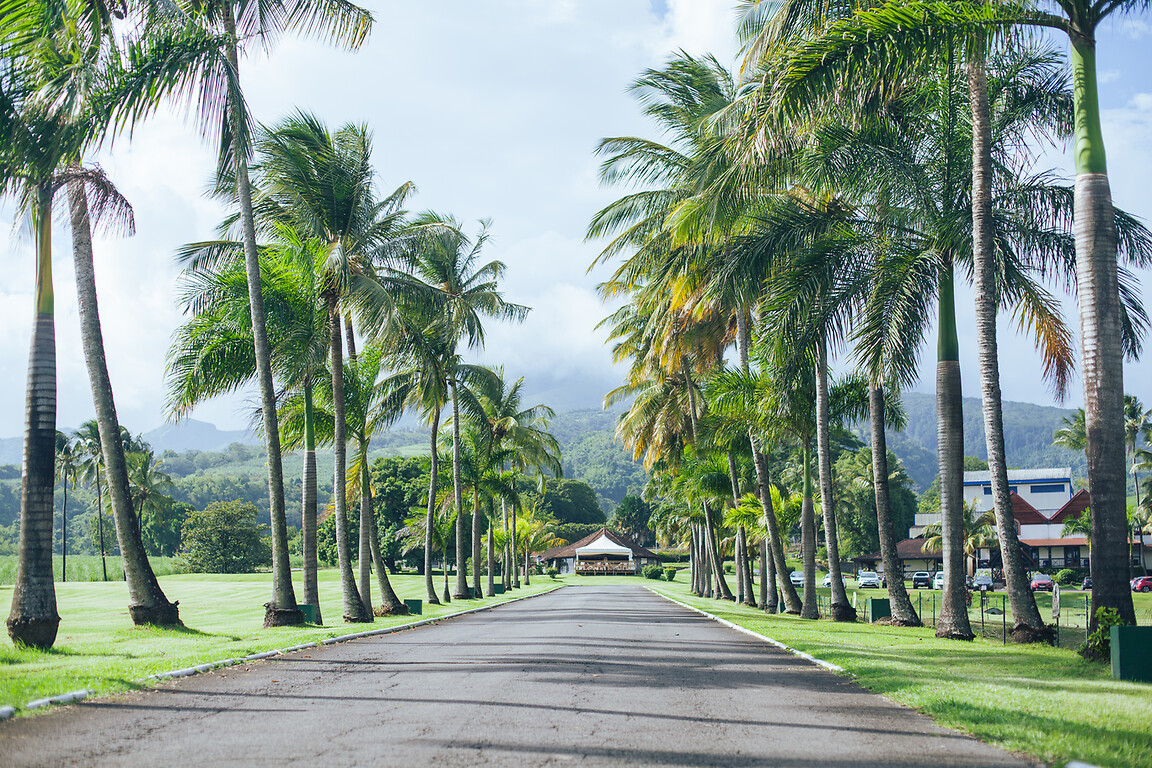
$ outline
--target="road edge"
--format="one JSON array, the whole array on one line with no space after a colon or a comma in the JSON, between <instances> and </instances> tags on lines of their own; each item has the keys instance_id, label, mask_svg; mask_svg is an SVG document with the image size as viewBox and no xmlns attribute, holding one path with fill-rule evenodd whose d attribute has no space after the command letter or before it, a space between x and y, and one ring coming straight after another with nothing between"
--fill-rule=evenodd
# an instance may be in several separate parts
<instances>
[{"instance_id":1,"label":"road edge","mask_svg":"<svg viewBox=\"0 0 1152 768\"><path fill-rule=\"evenodd\" d=\"M708 612L690 605L643 585L649 592L687 609L707 617L725 626L750 636L791 654L837 674L853 677L852 673L837 665L815 657L810 654L791 647L775 639L739 625Z\"/></svg>"},{"instance_id":2,"label":"road edge","mask_svg":"<svg viewBox=\"0 0 1152 768\"><path fill-rule=\"evenodd\" d=\"M550 589L530 595L524 595L500 602L395 626L344 635L280 649L275 649L244 656L209 662L192 667L149 675L139 682L150 684L195 675L248 662L262 660L297 651L340 643L362 638L379 636L407 630L466 615L489 610L521 601L549 594L570 585L558 584ZM96 691L89 689L74 691L41 698L29 702L19 709L14 706L0 706L0 721L12 719L19 710L30 711L60 704L77 703L89 697L98 695Z\"/></svg>"}]
</instances>

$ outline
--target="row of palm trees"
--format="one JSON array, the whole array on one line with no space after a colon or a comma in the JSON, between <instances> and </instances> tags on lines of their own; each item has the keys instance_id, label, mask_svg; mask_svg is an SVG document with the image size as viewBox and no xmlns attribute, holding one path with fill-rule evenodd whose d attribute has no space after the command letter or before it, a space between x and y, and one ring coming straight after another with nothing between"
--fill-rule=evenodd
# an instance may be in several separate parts
<instances>
[{"instance_id":1,"label":"row of palm trees","mask_svg":"<svg viewBox=\"0 0 1152 768\"><path fill-rule=\"evenodd\" d=\"M1009 501L999 391L995 317L1003 307L1035 336L1050 384L1063 395L1075 365L1070 332L1049 285L1074 285L1080 302L1094 536L1110 541L1093 556L1094 607L1115 607L1129 623L1135 620L1124 576L1123 433L1117 410L1122 351L1135 354L1148 321L1125 265L1146 263L1152 242L1144 226L1110 206L1098 143L1084 135L1094 109L1082 88L1069 89L1060 56L1040 45L998 33L1037 16L1014 7L890 3L864 10L803 0L772 4L747 0L739 29L745 54L739 77L712 58L681 54L635 81L633 89L669 142L622 136L600 142L603 181L641 186L595 215L588 236L612 238L597 261L619 263L601 293L628 301L607 320L618 360L632 362L628 380L607 401L634 398L616 432L649 466L674 478L661 487L699 507L691 535L704 588L727 598L715 541L721 506L738 510L753 490L764 519L771 565L782 576L785 554L772 496L771 451L790 444L802 454L801 536L806 585L803 600L782 577L779 584L787 609L814 618L815 486L809 456L815 453L833 589L832 617L852 619L838 570L829 434L836 420L868 417L871 427L873 470L881 552L887 573L900 573L889 501L885 426L899 419L897 392L915 381L918 352L933 322L937 329L937 419L945 587L938 636L972 639L964 598L963 442L955 280L970 277L976 295L982 390L997 532L1018 641L1051 640L1029 588ZM1033 167L1029 145L1073 135L1086 160L1075 190ZM888 580L895 622L920 624L900 578ZM854 372L833 387L828 364L834 354L853 364ZM1101 13L1086 21L1068 4L1071 34L1088 35ZM751 482L740 482L740 455L755 472ZM726 462L729 488L717 495ZM1073 65L1086 78L1082 57Z\"/></svg>"}]
</instances>

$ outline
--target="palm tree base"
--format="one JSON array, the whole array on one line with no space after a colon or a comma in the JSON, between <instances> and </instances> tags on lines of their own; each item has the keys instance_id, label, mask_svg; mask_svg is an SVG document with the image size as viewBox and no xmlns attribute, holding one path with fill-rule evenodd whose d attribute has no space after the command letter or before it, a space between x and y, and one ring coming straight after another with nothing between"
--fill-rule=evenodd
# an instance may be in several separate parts
<instances>
[{"instance_id":1,"label":"palm tree base","mask_svg":"<svg viewBox=\"0 0 1152 768\"><path fill-rule=\"evenodd\" d=\"M7 621L8 632L15 645L44 649L51 648L56 638L60 619L58 615L53 618L30 617L20 618L14 618L10 617Z\"/></svg>"},{"instance_id":2,"label":"palm tree base","mask_svg":"<svg viewBox=\"0 0 1152 768\"><path fill-rule=\"evenodd\" d=\"M857 622L857 610L850 605L845 603L835 603L831 605L831 617L833 621L840 622Z\"/></svg>"},{"instance_id":3,"label":"palm tree base","mask_svg":"<svg viewBox=\"0 0 1152 768\"><path fill-rule=\"evenodd\" d=\"M954 630L944 627L936 629L935 637L942 639L947 639L967 641L972 641L976 637L970 632L965 632L958 630Z\"/></svg>"},{"instance_id":4,"label":"palm tree base","mask_svg":"<svg viewBox=\"0 0 1152 768\"><path fill-rule=\"evenodd\" d=\"M374 607L372 612L374 617L380 617L396 615L408 615L409 611L408 607L403 604L398 605L383 605Z\"/></svg>"},{"instance_id":5,"label":"palm tree base","mask_svg":"<svg viewBox=\"0 0 1152 768\"><path fill-rule=\"evenodd\" d=\"M178 601L170 602L166 601L156 605L136 604L129 606L129 613L134 625L139 626L144 625L167 626L184 626L179 617Z\"/></svg>"},{"instance_id":6,"label":"palm tree base","mask_svg":"<svg viewBox=\"0 0 1152 768\"><path fill-rule=\"evenodd\" d=\"M365 616L350 616L345 614L342 619L347 623L373 623L373 618L371 615Z\"/></svg>"},{"instance_id":7,"label":"palm tree base","mask_svg":"<svg viewBox=\"0 0 1152 768\"><path fill-rule=\"evenodd\" d=\"M1052 627L1046 626L1039 628L1033 627L1022 623L1015 626L1009 636L1012 642L1020 644L1028 644L1041 643L1049 645L1055 645L1057 640L1056 630Z\"/></svg>"},{"instance_id":8,"label":"palm tree base","mask_svg":"<svg viewBox=\"0 0 1152 768\"><path fill-rule=\"evenodd\" d=\"M298 608L286 609L281 609L276 607L271 603L265 603L266 612L263 626L266 628L282 626L292 626L303 625L305 622L304 612Z\"/></svg>"},{"instance_id":9,"label":"palm tree base","mask_svg":"<svg viewBox=\"0 0 1152 768\"><path fill-rule=\"evenodd\" d=\"M447 604L451 602L451 596L448 590L446 588L443 593L443 597L442 599L444 604Z\"/></svg>"},{"instance_id":10,"label":"palm tree base","mask_svg":"<svg viewBox=\"0 0 1152 768\"><path fill-rule=\"evenodd\" d=\"M452 594L452 599L459 600L469 600L473 598L471 590L463 592L456 592Z\"/></svg>"}]
</instances>

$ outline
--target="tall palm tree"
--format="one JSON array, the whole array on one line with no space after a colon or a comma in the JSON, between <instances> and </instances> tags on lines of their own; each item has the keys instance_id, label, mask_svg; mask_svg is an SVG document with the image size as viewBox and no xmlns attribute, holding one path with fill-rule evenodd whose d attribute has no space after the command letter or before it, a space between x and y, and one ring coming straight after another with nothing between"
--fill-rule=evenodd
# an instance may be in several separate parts
<instances>
[{"instance_id":1,"label":"tall palm tree","mask_svg":"<svg viewBox=\"0 0 1152 768\"><path fill-rule=\"evenodd\" d=\"M530 308L505 301L498 283L505 270L505 264L496 260L480 264L480 254L488 238L489 222L481 222L480 231L474 240L465 235L457 221L429 211L416 217L412 224L421 235L404 255L406 273L396 270L385 274L385 281L399 293L414 300L419 298L435 316L431 327L442 336L449 365L446 378L452 409L454 495L457 506L457 577L453 597L460 600L472 597L467 583L463 504L460 480L460 417L459 378L454 372L460 341L464 340L469 348L482 347L484 342L483 318L521 322ZM473 559L479 561L479 541L473 541Z\"/></svg>"},{"instance_id":2,"label":"tall palm tree","mask_svg":"<svg viewBox=\"0 0 1152 768\"><path fill-rule=\"evenodd\" d=\"M239 209L240 236L249 292L249 307L268 463L270 514L273 537L273 599L266 605L266 625L302 624L304 614L297 608L289 568L279 427L261 283L252 186L249 175L249 118L240 86L239 71L240 41L257 38L267 43L286 31L323 35L335 43L355 49L366 39L372 25L372 14L346 0L262 0L256 4L234 0L211 0L191 3L189 18L213 33L223 33L224 41L215 59L202 68L206 81L218 83L222 72L227 86L204 90L200 103L207 127L218 127L221 138L218 171L221 191L227 190ZM364 618L364 607L347 606L355 618ZM340 363L333 369L342 370Z\"/></svg>"},{"instance_id":3,"label":"tall palm tree","mask_svg":"<svg viewBox=\"0 0 1152 768\"><path fill-rule=\"evenodd\" d=\"M315 384L328 376L327 359L330 339L326 304L321 297L319 267L324 257L324 243L316 238L305 238L289 226L278 226L270 242L263 247L261 270L273 366L287 401L299 400L296 411L304 415L298 441L293 442L287 433L281 435L282 444L304 445L302 488L302 540L304 571L303 603L315 606L318 623L322 623L317 582L316 530L317 504L315 433L311 406ZM179 303L191 317L176 330L168 355L167 373L168 387L167 409L170 419L183 418L197 403L246 385L256 376L246 275L236 247L232 257L213 265L193 263L181 278Z\"/></svg>"},{"instance_id":4,"label":"tall palm tree","mask_svg":"<svg viewBox=\"0 0 1152 768\"><path fill-rule=\"evenodd\" d=\"M77 447L82 456L81 475L84 481L95 484L97 492L97 527L102 565L103 580L108 581L106 554L106 549L103 525L104 514L103 505L102 480L104 473L104 457L98 425L95 420L88 420L73 434L77 442Z\"/></svg>"}]
</instances>

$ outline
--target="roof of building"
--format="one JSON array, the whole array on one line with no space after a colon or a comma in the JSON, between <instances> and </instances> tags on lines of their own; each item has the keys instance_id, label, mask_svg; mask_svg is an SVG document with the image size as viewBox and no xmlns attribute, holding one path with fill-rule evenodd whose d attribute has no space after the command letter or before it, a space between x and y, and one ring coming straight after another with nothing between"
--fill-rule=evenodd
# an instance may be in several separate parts
<instances>
[{"instance_id":1,"label":"roof of building","mask_svg":"<svg viewBox=\"0 0 1152 768\"><path fill-rule=\"evenodd\" d=\"M1037 509L1024 499L1018 493L1011 493L1010 497L1012 504L1012 511L1014 519L1021 525L1030 524L1045 524L1049 522L1048 518L1044 517Z\"/></svg>"},{"instance_id":2,"label":"roof of building","mask_svg":"<svg viewBox=\"0 0 1152 768\"><path fill-rule=\"evenodd\" d=\"M1021 543L1034 547L1069 546L1087 546L1087 539L1082 537L1071 537L1069 538L1045 539L1022 539Z\"/></svg>"},{"instance_id":3,"label":"roof of building","mask_svg":"<svg viewBox=\"0 0 1152 768\"><path fill-rule=\"evenodd\" d=\"M1053 468L1021 469L1008 470L1007 474L1009 482L1040 482L1044 481L1063 482L1071 483L1071 467L1057 467ZM964 485L970 485L987 484L991 482L990 471L986 470L964 472Z\"/></svg>"},{"instance_id":4,"label":"roof of building","mask_svg":"<svg viewBox=\"0 0 1152 768\"><path fill-rule=\"evenodd\" d=\"M926 551L923 546L927 539L919 538L907 539L897 542L897 556L899 560L913 560L917 559L938 560L943 560L942 552ZM882 559L880 553L877 552L869 555L862 555L851 559L855 562L877 562Z\"/></svg>"},{"instance_id":5,"label":"roof of building","mask_svg":"<svg viewBox=\"0 0 1152 768\"><path fill-rule=\"evenodd\" d=\"M538 557L543 560L575 558L576 550L594 542L603 536L615 544L631 550L634 558L657 558L655 554L644 548L636 545L610 531L605 528L601 528L596 532L578 541L547 550Z\"/></svg>"},{"instance_id":6,"label":"roof of building","mask_svg":"<svg viewBox=\"0 0 1152 768\"><path fill-rule=\"evenodd\" d=\"M1078 518L1090 504L1090 495L1086 489L1082 489L1073 496L1069 501L1064 504L1050 520L1053 523L1062 523L1071 518Z\"/></svg>"}]
</instances>

